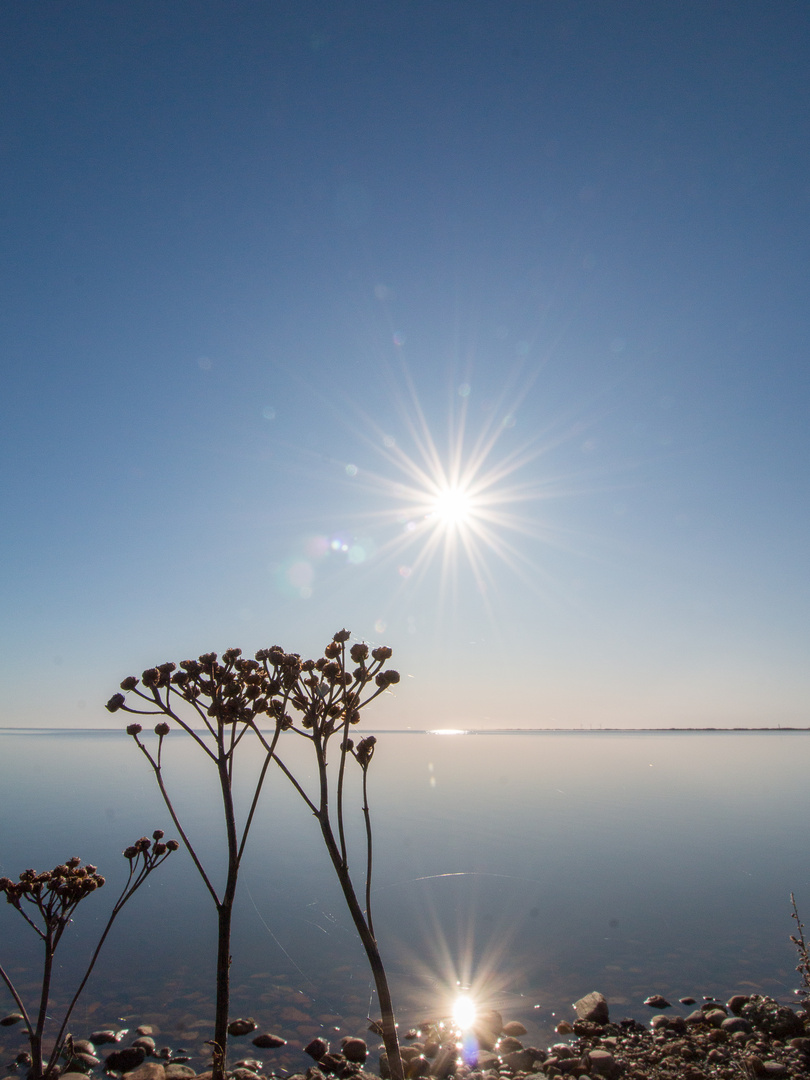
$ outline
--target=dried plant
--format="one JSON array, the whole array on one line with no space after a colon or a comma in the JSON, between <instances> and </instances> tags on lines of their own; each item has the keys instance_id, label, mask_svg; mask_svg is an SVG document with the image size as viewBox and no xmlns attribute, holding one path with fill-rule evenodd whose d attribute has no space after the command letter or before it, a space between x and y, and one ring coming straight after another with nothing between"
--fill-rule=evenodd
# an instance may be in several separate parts
<instances>
[{"instance_id":1,"label":"dried plant","mask_svg":"<svg viewBox=\"0 0 810 1080\"><path fill-rule=\"evenodd\" d=\"M802 985L800 992L805 1008L810 1007L810 955L804 934L804 926L800 919L794 894L790 893L790 897L792 908L792 913L791 917L796 921L797 933L790 938L796 947L799 959L796 971L800 974Z\"/></svg>"},{"instance_id":2,"label":"dried plant","mask_svg":"<svg viewBox=\"0 0 810 1080\"><path fill-rule=\"evenodd\" d=\"M152 766L162 798L216 908L218 924L215 1023L213 1046L213 1080L222 1080L226 1062L229 1017L231 923L240 865L272 754L282 727L283 703L287 692L282 679L268 673L259 662L242 658L240 649L229 649L218 659L217 653L207 653L194 660L163 664L143 672L141 680L131 676L122 681L121 689L141 700L137 705L122 694L115 694L106 705L111 713L120 710L139 715L162 715L175 722L197 745L215 768L224 812L227 859L226 879L221 891L215 887L177 813L167 789L163 773L163 744L171 729L169 723L161 721L153 729L159 740L154 754L140 737L143 729L138 722L126 728ZM276 727L269 741L263 734L260 738L266 753L254 790L248 814L239 831L234 804L235 754L246 733L258 732L256 719L267 715Z\"/></svg>"},{"instance_id":3,"label":"dried plant","mask_svg":"<svg viewBox=\"0 0 810 1080\"><path fill-rule=\"evenodd\" d=\"M30 1072L31 1080L57 1075L56 1064L68 1037L66 1033L71 1014L91 974L113 924L125 905L146 879L180 845L174 840L163 842L163 831L155 830L152 840L144 836L122 853L129 863L129 875L97 944L84 975L66 1010L47 1062L43 1063L43 1039L49 1004L55 951L80 902L106 884L93 865L82 866L80 858L75 857L49 871L39 873L32 869L25 870L16 883L7 877L0 878L0 892L5 893L7 902L19 912L44 944L43 972L38 1012L34 1020L9 976L0 965L0 976L8 988L21 1014L29 1042L32 1061Z\"/></svg>"},{"instance_id":4,"label":"dried plant","mask_svg":"<svg viewBox=\"0 0 810 1080\"><path fill-rule=\"evenodd\" d=\"M256 653L267 673L283 671L286 683L295 682L286 702L299 717L283 716L282 724L310 742L316 758L318 791L310 795L276 753L275 760L315 816L353 921L367 956L377 991L382 1018L380 1027L393 1080L402 1080L403 1072L392 1001L386 973L374 932L371 908L372 840L367 781L377 739L369 735L355 745L348 732L360 720L360 710L401 679L397 671L383 669L393 650L385 646L371 650L363 643L352 644L348 657L355 669L348 671L346 647L350 632L344 629L335 634L320 659L302 661L298 654L286 654L278 647ZM352 759L362 771L362 810L366 832L364 908L359 901L350 870L345 827L345 787L347 762ZM334 738L337 750L336 780L331 791L327 749Z\"/></svg>"},{"instance_id":5,"label":"dried plant","mask_svg":"<svg viewBox=\"0 0 810 1080\"><path fill-rule=\"evenodd\" d=\"M132 699L118 693L106 704L109 710L151 715L162 714L176 722L199 746L216 766L225 814L229 870L222 895L216 891L175 811L162 775L162 748L170 725L161 721L154 729L159 741L154 755L140 737L142 726L134 723L127 728L150 763L169 812L215 904L218 915L217 993L214 1044L213 1080L222 1080L226 1062L228 1015L231 918L239 868L269 764L274 759L314 814L372 969L382 1014L382 1033L394 1080L402 1080L402 1067L390 993L384 968L373 931L370 904L372 840L367 794L367 774L376 739L369 737L354 746L348 731L360 719L360 710L400 679L397 672L383 669L392 652L387 646L369 651L368 645L356 644L350 648L350 658L357 666L351 674L346 669L347 630L337 632L319 660L302 660L298 654L285 652L279 645L257 651L255 660L244 659L239 648L226 651L220 664L214 652L178 665L168 663L144 671L141 682L132 676L121 682L121 689L138 697L143 704L132 705ZM344 820L345 765L350 758L362 768L364 818L366 831L365 909L359 903L349 869ZM248 730L256 736L266 753L241 836L236 827L233 798L234 752ZM276 752L280 733L290 730L309 740L315 750L318 772L318 793L311 798ZM336 735L339 751L333 806L327 762L327 745ZM201 724L204 730L194 730L193 723Z\"/></svg>"}]
</instances>

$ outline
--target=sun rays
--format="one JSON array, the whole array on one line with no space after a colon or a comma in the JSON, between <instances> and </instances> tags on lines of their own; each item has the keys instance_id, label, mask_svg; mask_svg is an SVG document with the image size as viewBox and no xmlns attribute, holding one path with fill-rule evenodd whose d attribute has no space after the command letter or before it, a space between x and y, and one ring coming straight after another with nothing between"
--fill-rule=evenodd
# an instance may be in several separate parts
<instances>
[{"instance_id":1,"label":"sun rays","mask_svg":"<svg viewBox=\"0 0 810 1080\"><path fill-rule=\"evenodd\" d=\"M396 437L365 416L358 432L386 467L360 470L350 465L356 484L367 492L375 507L362 516L386 537L377 547L376 562L395 569L402 587L412 587L437 570L441 597L458 586L462 574L471 574L475 588L485 598L494 584L496 567L505 567L534 589L543 575L536 558L538 542L554 543L554 530L538 513L541 503L562 494L553 476L543 476L537 467L539 460L559 442L559 436L539 427L521 438L515 431L521 394L507 404L504 394L472 423L470 414L471 388L466 382L450 397L444 431L430 422L412 381L406 378L406 392L397 400L403 436Z\"/></svg>"}]
</instances>

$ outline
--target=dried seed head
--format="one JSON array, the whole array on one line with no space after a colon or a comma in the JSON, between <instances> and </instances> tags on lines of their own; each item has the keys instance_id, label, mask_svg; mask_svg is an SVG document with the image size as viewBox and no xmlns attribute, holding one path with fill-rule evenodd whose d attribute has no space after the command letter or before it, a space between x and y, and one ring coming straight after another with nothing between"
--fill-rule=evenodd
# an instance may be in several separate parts
<instances>
[{"instance_id":1,"label":"dried seed head","mask_svg":"<svg viewBox=\"0 0 810 1080\"><path fill-rule=\"evenodd\" d=\"M160 722L154 727L155 734L162 738L169 734L170 730L170 725L165 722Z\"/></svg>"},{"instance_id":2,"label":"dried seed head","mask_svg":"<svg viewBox=\"0 0 810 1080\"><path fill-rule=\"evenodd\" d=\"M129 676L122 681L120 685L121 689L127 691L134 690L137 686L139 680L133 676Z\"/></svg>"},{"instance_id":3,"label":"dried seed head","mask_svg":"<svg viewBox=\"0 0 810 1080\"><path fill-rule=\"evenodd\" d=\"M127 734L134 737L141 733L143 729L141 725L137 723L134 723L127 726L126 731Z\"/></svg>"},{"instance_id":4,"label":"dried seed head","mask_svg":"<svg viewBox=\"0 0 810 1080\"><path fill-rule=\"evenodd\" d=\"M390 658L392 655L392 649L387 646L381 646L374 649L371 654L374 660L379 661L383 661Z\"/></svg>"},{"instance_id":5,"label":"dried seed head","mask_svg":"<svg viewBox=\"0 0 810 1080\"><path fill-rule=\"evenodd\" d=\"M346 642L351 636L350 631L343 629L333 634L333 641L341 644Z\"/></svg>"},{"instance_id":6,"label":"dried seed head","mask_svg":"<svg viewBox=\"0 0 810 1080\"><path fill-rule=\"evenodd\" d=\"M107 710L112 713L118 711L125 703L125 699L123 694L117 693L110 698L106 705Z\"/></svg>"},{"instance_id":7,"label":"dried seed head","mask_svg":"<svg viewBox=\"0 0 810 1080\"><path fill-rule=\"evenodd\" d=\"M363 767L367 767L373 755L376 742L375 736L367 736L358 743L355 755L358 761Z\"/></svg>"},{"instance_id":8,"label":"dried seed head","mask_svg":"<svg viewBox=\"0 0 810 1080\"><path fill-rule=\"evenodd\" d=\"M400 676L398 672L393 670L380 671L375 678L375 682L378 687L382 689L400 682Z\"/></svg>"}]
</instances>

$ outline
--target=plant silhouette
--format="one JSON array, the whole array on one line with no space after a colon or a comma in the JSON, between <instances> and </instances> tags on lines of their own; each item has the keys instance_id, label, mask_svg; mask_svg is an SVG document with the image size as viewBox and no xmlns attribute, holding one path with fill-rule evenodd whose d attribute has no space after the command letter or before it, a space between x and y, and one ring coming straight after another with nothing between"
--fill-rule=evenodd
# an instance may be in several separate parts
<instances>
[{"instance_id":1,"label":"plant silhouette","mask_svg":"<svg viewBox=\"0 0 810 1080\"><path fill-rule=\"evenodd\" d=\"M294 680L294 689L287 702L299 717L284 716L283 725L310 742L315 756L317 771L317 791L309 795L277 753L273 753L277 763L317 819L322 837L368 960L376 986L381 1013L380 1026L392 1079L402 1080L403 1072L391 995L384 966L374 932L371 906L372 834L368 795L368 771L376 746L375 736L368 736L356 744L349 736L350 729L359 722L361 709L400 680L398 672L383 667L393 652L387 645L373 649L360 642L346 648L351 632L342 629L333 636L320 659L302 661L298 654L286 654L278 647L256 653L268 673L282 670L288 683ZM357 762L362 772L363 813L366 833L364 908L359 901L350 870L345 825L345 792L346 770L349 759ZM327 750L333 739L337 745L337 768L330 771ZM349 672L347 659L357 666ZM334 787L329 783L335 772Z\"/></svg>"},{"instance_id":2,"label":"plant silhouette","mask_svg":"<svg viewBox=\"0 0 810 1080\"><path fill-rule=\"evenodd\" d=\"M355 670L348 672L346 644L351 633L344 629L334 635L318 660L306 660L277 646L257 651L254 660L244 659L240 649L226 650L220 663L216 653L207 653L194 660L147 669L140 680L130 676L121 683L121 689L141 699L136 705L122 694L115 694L106 705L111 712L166 716L190 736L216 767L224 814L229 866L224 891L217 892L175 810L164 781L162 751L171 726L163 720L153 728L159 740L154 754L140 737L143 729L137 722L127 728L153 769L164 801L219 914L213 1080L223 1080L227 1051L231 920L240 864L270 762L274 760L314 814L374 976L382 1017L380 1028L393 1080L402 1080L403 1073L390 990L373 929L371 909L372 837L366 780L376 741L372 735L355 744L348 734L365 706L400 680L397 671L383 669L392 652L387 646L372 649L359 642L348 650ZM345 826L345 771L350 760L357 762L362 772L363 812L366 834L364 906L360 904L350 871ZM233 789L235 752L248 731L257 737L266 754L240 836L235 817ZM316 758L318 791L310 796L277 752L280 735L288 730L310 741ZM334 738L337 748L337 776L333 784L326 749Z\"/></svg>"},{"instance_id":3,"label":"plant silhouette","mask_svg":"<svg viewBox=\"0 0 810 1080\"><path fill-rule=\"evenodd\" d=\"M141 738L142 726L135 722L126 729L148 760L169 813L216 908L218 929L215 1020L213 1047L213 1080L222 1080L226 1064L230 991L230 948L233 907L237 889L239 869L274 747L281 731L286 692L281 681L267 674L259 662L243 658L238 648L225 651L220 662L216 653L207 653L194 660L163 664L144 671L140 680L128 676L120 686L150 707L135 706L122 694L115 694L107 704L108 710L145 715L162 714L177 724L195 743L215 768L223 808L227 854L227 871L223 889L216 889L177 813L167 789L163 772L164 742L172 727L164 720L153 728L158 740L154 754ZM236 751L247 733L259 733L255 718L267 715L276 725L270 739L260 736L266 755L255 784L248 814L240 829L237 824L234 797Z\"/></svg>"},{"instance_id":4,"label":"plant silhouette","mask_svg":"<svg viewBox=\"0 0 810 1080\"><path fill-rule=\"evenodd\" d=\"M0 892L5 893L7 902L16 908L44 944L43 972L38 1010L34 1020L11 979L1 965L0 974L20 1011L29 1042L31 1058L30 1079L37 1080L57 1075L56 1064L65 1045L67 1026L74 1008L91 974L106 939L118 915L144 881L179 845L176 840L162 842L163 832L156 829L151 840L144 836L122 853L130 865L128 878L114 906L82 979L67 1008L47 1061L43 1063L43 1039L49 1004L55 952L79 904L106 883L94 865L81 866L81 858L75 857L49 871L24 870L16 883L7 877L0 878Z\"/></svg>"}]
</instances>

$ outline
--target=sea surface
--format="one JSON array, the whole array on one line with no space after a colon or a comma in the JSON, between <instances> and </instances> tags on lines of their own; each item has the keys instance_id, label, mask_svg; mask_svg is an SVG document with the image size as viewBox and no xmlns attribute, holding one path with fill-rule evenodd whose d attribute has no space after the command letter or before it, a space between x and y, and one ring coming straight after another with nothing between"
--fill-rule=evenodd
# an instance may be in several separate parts
<instances>
[{"instance_id":1,"label":"sea surface","mask_svg":"<svg viewBox=\"0 0 810 1080\"><path fill-rule=\"evenodd\" d=\"M374 839L373 916L403 1029L448 1014L460 987L526 1025L534 1045L547 1045L559 1020L572 1018L571 1002L593 989L608 996L612 1017L650 1018L643 998L657 992L670 999L759 991L789 1002L798 983L789 893L810 922L810 854L807 849L809 732L519 732L446 735L380 732L368 780ZM364 957L325 854L316 821L281 772L270 772L241 870L232 952L232 1015L251 1015L261 1027L290 1040L285 1050L263 1052L267 1067L301 1068L300 1046L316 1035L362 1034L378 1011ZM53 1015L72 990L126 877L122 848L158 827L176 835L147 761L124 732L6 731L0 733L0 875L16 878L24 868L48 869L73 855L98 865L108 884L82 904L59 949ZM152 876L117 922L71 1026L77 1035L107 1024L155 1024L160 1045L186 1049L201 1066L213 1021L215 930L214 906L183 849ZM166 741L164 774L179 815L216 881L223 878L223 824L216 779L207 760L186 736L173 732ZM0 903L0 961L28 999L37 990L41 947L17 912ZM365 857L359 788L353 775L347 798L348 839L361 892ZM244 815L261 756L245 744L235 775ZM284 759L306 785L314 779L308 746L295 739ZM0 1028L0 1062L21 1049L19 1029ZM236 1055L261 1058L247 1039L235 1042ZM13 1009L11 997L0 984L0 1013Z\"/></svg>"}]
</instances>

